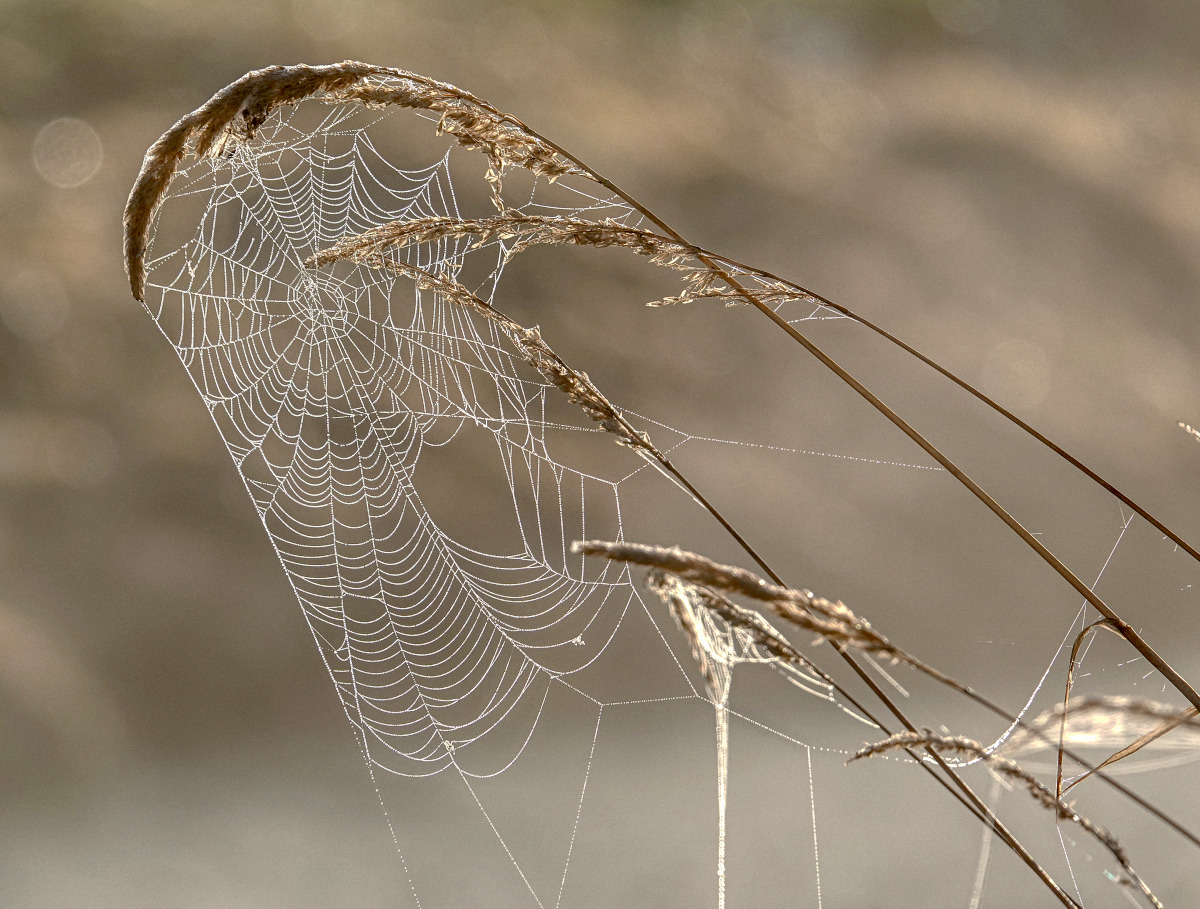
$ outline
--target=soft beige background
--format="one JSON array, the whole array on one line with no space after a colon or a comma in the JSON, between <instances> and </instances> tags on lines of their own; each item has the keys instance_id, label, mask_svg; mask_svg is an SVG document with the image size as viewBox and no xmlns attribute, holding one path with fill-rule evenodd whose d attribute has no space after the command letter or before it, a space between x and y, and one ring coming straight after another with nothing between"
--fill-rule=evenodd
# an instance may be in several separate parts
<instances>
[{"instance_id":1,"label":"soft beige background","mask_svg":"<svg viewBox=\"0 0 1200 909\"><path fill-rule=\"evenodd\" d=\"M0 904L7 906L408 906L377 800L284 579L220 442L167 346L128 292L120 262L120 211L144 150L173 120L252 67L353 58L412 69L459 84L511 111L635 193L696 242L784 274L877 320L998 398L1097 468L1192 541L1200 537L1200 446L1175 427L1180 419L1200 426L1200 8L1185 0L851 0L823 2L232 2L0 0L0 667ZM1035 614L1062 636L1077 604L956 492L882 470L840 475L816 459L733 472L726 495L803 585L870 607L873 619L915 649L1015 703L1058 643L1020 632ZM661 404L655 415L722 435L846 453L926 463L897 435L765 333L740 346L729 326L746 324L745 314L654 314L689 325L688 343L651 357L615 338L642 323L614 314L612 338L595 338L594 321L549 306L575 278L547 272L523 304L617 399ZM1085 578L1095 577L1120 527L1118 509L935 382L852 334L831 333L831 345L1059 544ZM1192 678L1200 678L1199 574L1141 526L1110 592L1136 625ZM912 830L882 832L853 869L832 866L825 905L967 905L963 890L938 887L936 854L909 855ZM1124 820L1175 906L1200 901L1194 851L1175 861L1153 847L1167 835L1131 816ZM588 306L622 292L629 308L648 296L608 259L585 273ZM1194 764L1162 783L1160 796L1194 827L1200 825ZM90 124L65 161L36 143L45 125L65 116ZM781 365L742 397L721 378L778 356ZM976 621L975 602L992 595L1007 617ZM1119 669L1111 657L1116 691L1153 696ZM710 380L712 398L690 392L688 370Z\"/></svg>"}]
</instances>

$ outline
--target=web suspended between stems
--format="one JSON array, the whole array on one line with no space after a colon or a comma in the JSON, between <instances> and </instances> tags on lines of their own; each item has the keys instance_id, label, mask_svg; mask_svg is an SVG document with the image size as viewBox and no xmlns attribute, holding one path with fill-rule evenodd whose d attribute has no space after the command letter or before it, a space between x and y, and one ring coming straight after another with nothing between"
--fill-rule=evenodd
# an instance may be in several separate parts
<instances>
[{"instance_id":1,"label":"web suspended between stems","mask_svg":"<svg viewBox=\"0 0 1200 909\"><path fill-rule=\"evenodd\" d=\"M345 104L325 109L319 124L301 131L287 115L262 126L253 145L239 144L178 174L170 201L204 198L200 228L187 244L148 259L147 307L180 354L230 450L308 618L351 720L363 732L371 762L394 772L421 775L464 763L465 749L499 724L535 686L581 671L603 651L636 595L620 568L588 564L567 550L592 527L620 532L622 478L584 474L556 455L557 437L587 428L554 421L559 390L530 367L499 328L445 291L455 286L485 306L499 282L511 248L504 239L480 245L470 236L440 236L405 250L409 271L357 265L344 269L319 268L310 260L343 239L381 224L461 217L447 153L419 171L393 168L374 146L370 131L380 114ZM422 501L419 462L473 428L490 434L507 480L516 538L510 551L483 551L463 544L441 529ZM628 206L563 187L551 204L541 186L517 211L636 222ZM471 292L456 282L470 259L485 259L483 281ZM685 433L659 426L676 448L690 439ZM828 697L827 684L810 682Z\"/></svg>"},{"instance_id":2,"label":"web suspended between stems","mask_svg":"<svg viewBox=\"0 0 1200 909\"><path fill-rule=\"evenodd\" d=\"M688 447L727 444L617 408L587 377L504 311L496 294L510 260L530 247L570 245L623 248L681 275L684 290L660 303L705 299L744 303L743 285L787 324L847 315L792 284L698 249L663 231L636 204L515 121L455 88L396 70L348 64L268 70L242 80L178 123L151 151L127 210L127 256L133 289L176 350L222 435L281 561L374 776L416 779L451 771L464 785L486 842L502 854L488 886L507 875L523 901L542 906L587 904L586 867L618 860L591 816L608 737L625 744L638 737L634 709L693 723L696 706L717 710L717 898L724 903L730 718L784 743L807 767L809 794L800 800L812 823L806 900L821 904L812 751L851 752L832 737L822 746L786 722L729 707L733 668L740 663L763 663L792 684L871 726L863 708L814 663L782 660L768 645L707 611L672 607L705 676L699 685L678 634L663 626L660 604L646 600L628 567L572 553L573 540L624 538L631 489L653 469L723 520L670 460ZM516 834L479 788L484 780L515 775L557 755L552 739L572 742L558 818L541 838ZM482 442L504 479L503 513L487 512L487 529L464 534L438 504L447 481L428 465L466 439ZM409 111L433 121L448 138L417 168L399 168L383 139ZM396 833L419 905L436 905L440 888L423 878L402 817ZM640 679L612 681L630 666ZM854 723L859 738L884 737ZM892 680L877 664L872 670L885 686ZM886 464L925 471L934 464ZM611 457L613 439L628 451Z\"/></svg>"}]
</instances>

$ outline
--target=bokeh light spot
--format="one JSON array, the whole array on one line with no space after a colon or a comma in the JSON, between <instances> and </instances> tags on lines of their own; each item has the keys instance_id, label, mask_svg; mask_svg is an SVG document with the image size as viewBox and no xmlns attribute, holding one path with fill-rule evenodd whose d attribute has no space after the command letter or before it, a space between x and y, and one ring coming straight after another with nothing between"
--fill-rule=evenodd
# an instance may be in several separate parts
<instances>
[{"instance_id":1,"label":"bokeh light spot","mask_svg":"<svg viewBox=\"0 0 1200 909\"><path fill-rule=\"evenodd\" d=\"M82 185L90 180L98 171L103 160L103 147L99 136L87 122L73 118L59 118L48 123L40 130L33 143L32 155L35 167L40 175L50 183L60 188L70 188Z\"/></svg>"}]
</instances>

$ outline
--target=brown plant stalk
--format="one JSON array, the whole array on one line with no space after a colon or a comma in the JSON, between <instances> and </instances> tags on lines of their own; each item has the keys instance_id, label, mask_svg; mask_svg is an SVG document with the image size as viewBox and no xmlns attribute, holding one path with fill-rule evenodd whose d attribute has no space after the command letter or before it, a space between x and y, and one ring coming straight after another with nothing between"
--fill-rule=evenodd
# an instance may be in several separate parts
<instances>
[{"instance_id":1,"label":"brown plant stalk","mask_svg":"<svg viewBox=\"0 0 1200 909\"><path fill-rule=\"evenodd\" d=\"M481 150L490 160L488 176L497 209L506 211L500 192L500 174L509 163L551 179L569 172L590 179L611 190L663 231L666 237L686 247L694 247L677 232L629 194L514 117L453 86L400 70L347 61L336 65L272 67L250 73L216 94L203 107L181 119L149 149L126 207L126 265L135 298L142 299L144 292L144 257L153 216L182 158L189 150L199 156L224 149L226 140L249 141L274 109L314 95L332 101L356 100L367 105L397 105L438 114L438 130L453 135L460 144ZM1175 688L1200 710L1200 694L1099 596L944 453L755 294L717 258L701 252L697 257L719 280L778 325L943 466L1106 618ZM741 536L734 534L749 553L778 582L782 582ZM1195 549L1187 545L1188 551L1200 559Z\"/></svg>"},{"instance_id":2,"label":"brown plant stalk","mask_svg":"<svg viewBox=\"0 0 1200 909\"><path fill-rule=\"evenodd\" d=\"M404 275L414 280L419 289L430 290L478 313L501 329L521 357L561 391L591 419L600 424L601 428L615 436L619 444L632 448L652 460L665 461L665 457L651 442L648 436L634 428L625 417L596 387L584 372L572 369L546 344L537 328L525 328L447 274L437 274L410 264L375 255L363 257L364 264Z\"/></svg>"},{"instance_id":3,"label":"brown plant stalk","mask_svg":"<svg viewBox=\"0 0 1200 909\"><path fill-rule=\"evenodd\" d=\"M517 220L501 198L501 177L505 166L517 166L549 179L570 173L594 181L616 194L662 232L656 235L608 222L526 224L527 238L516 236L515 251L534 242L565 242L626 247L685 273L685 293L664 302L713 297L730 302L741 300L757 308L851 386L967 487L1110 621L1193 705L1200 706L1200 695L1094 593L955 464L882 401L773 310L785 300L798 299L820 303L855 318L958 383L1062 455L1165 532L1196 558L1198 553L1095 474L1039 434L940 366L860 317L795 285L695 247L630 195L564 150L505 113L457 88L403 71L349 61L326 67L273 67L252 73L215 95L206 105L181 120L149 150L126 208L126 264L134 296L141 300L145 290L145 255L153 217L184 155L220 154L252 139L273 109L313 96L331 102L354 101L373 106L394 105L428 112L437 118L439 131L452 135L460 145L480 150L489 160L488 178L496 207L510 229ZM489 316L507 333L523 357L609 431L657 465L707 509L781 588L782 580L705 498L597 391L584 374L571 371L541 341L536 332ZM911 732L916 732L900 710L847 652L848 641L834 643L841 655ZM466 290L451 279L426 272L412 278L455 298ZM940 765L979 815L999 824L969 788L933 753ZM1074 904L1008 834L1006 841L1066 905ZM366 264L403 270L410 267L379 254L363 256ZM839 614L823 620L849 621ZM495 313L490 305L476 297L475 301ZM436 229L462 229L449 224Z\"/></svg>"},{"instance_id":4,"label":"brown plant stalk","mask_svg":"<svg viewBox=\"0 0 1200 909\"><path fill-rule=\"evenodd\" d=\"M1035 800L1055 813L1058 818L1076 824L1104 846L1114 857L1128 876L1130 882L1139 888L1151 904L1158 909L1163 909L1163 905L1131 865L1127 854L1117 839L1105 829L1077 812L1016 762L988 751L979 742L960 736L936 735L928 729L921 732L903 732L861 748L847 763L901 749L908 750L916 745L981 761L1003 778L1021 783Z\"/></svg>"},{"instance_id":5,"label":"brown plant stalk","mask_svg":"<svg viewBox=\"0 0 1200 909\"><path fill-rule=\"evenodd\" d=\"M1132 699L1112 698L1084 698L1070 709L1072 717L1104 714L1110 722L1120 716L1156 716L1163 725L1096 766L1066 746L1066 699L1053 714L1053 725L1059 727L1057 741L1051 738L1049 714L1027 722L999 707L979 693L896 646L842 603L833 603L806 590L795 590L772 584L741 567L723 565L687 550L618 541L577 541L571 548L576 553L650 567L646 584L663 599L662 574L682 579L697 604L714 612L731 625L747 630L758 643L786 663L813 666L756 612L738 607L717 591L724 591L766 604L776 615L834 645L882 654L895 662L905 664L956 690L1018 728L1021 736L1011 741L1015 751L1032 741L1057 749L1059 764L1057 794L1061 796L1062 757L1069 757L1086 771L1070 785L1074 786L1093 774L1200 847L1200 838L1157 807L1104 772L1103 768L1121 760L1195 716L1194 708L1182 711Z\"/></svg>"},{"instance_id":6,"label":"brown plant stalk","mask_svg":"<svg viewBox=\"0 0 1200 909\"><path fill-rule=\"evenodd\" d=\"M497 206L503 208L500 194L502 170L510 164L551 179L567 174L586 175L581 169L517 120L458 87L409 72L352 61L320 66L273 66L251 72L214 95L208 102L178 121L148 149L124 211L126 269L134 298L142 301L145 288L145 255L152 221L181 162L189 154L199 157L223 154L231 145L252 140L273 110L314 96L332 103L355 101L370 106L395 106L430 112L438 117L438 131L453 136L461 146L481 150L489 159L488 177Z\"/></svg>"}]
</instances>

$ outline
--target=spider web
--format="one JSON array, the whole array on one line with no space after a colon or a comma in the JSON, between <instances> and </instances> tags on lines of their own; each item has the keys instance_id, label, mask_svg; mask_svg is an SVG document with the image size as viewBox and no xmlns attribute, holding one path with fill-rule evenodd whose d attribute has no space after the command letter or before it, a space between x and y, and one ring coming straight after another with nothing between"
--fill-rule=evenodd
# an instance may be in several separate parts
<instances>
[{"instance_id":1,"label":"spider web","mask_svg":"<svg viewBox=\"0 0 1200 909\"><path fill-rule=\"evenodd\" d=\"M304 260L341 240L391 221L484 215L491 204L478 155L397 130L414 116L314 101L274 113L254 139L179 172L154 230L145 304L186 368L224 440L291 583L384 804L417 906L705 905L737 893L740 905L823 905L821 811L836 812L833 786L823 806L820 781L863 740L881 737L818 676L780 663L725 628L709 627L718 682L705 687L682 638L658 604L647 602L629 569L570 554L574 539L625 537L629 513L657 507L647 489L670 486L567 403L562 393L528 365L494 323L396 272L344 262L314 270ZM496 306L511 240L446 237L406 247L402 260L433 275L451 277ZM505 200L512 211L642 225L639 214L592 183L506 176ZM697 434L624 410L666 452L729 446L862 462L866 469L931 469L892 459L762 446ZM743 662L775 669L743 684L747 697L730 699L732 668ZM479 474L502 478L501 494L480 494L464 445L491 465ZM433 163L403 170L388 159L398 140ZM729 818L730 722L746 739L734 748L734 767L749 766L741 792L736 768ZM798 709L771 687L782 681L813 696ZM787 313L791 321L841 318L815 305Z\"/></svg>"}]
</instances>

